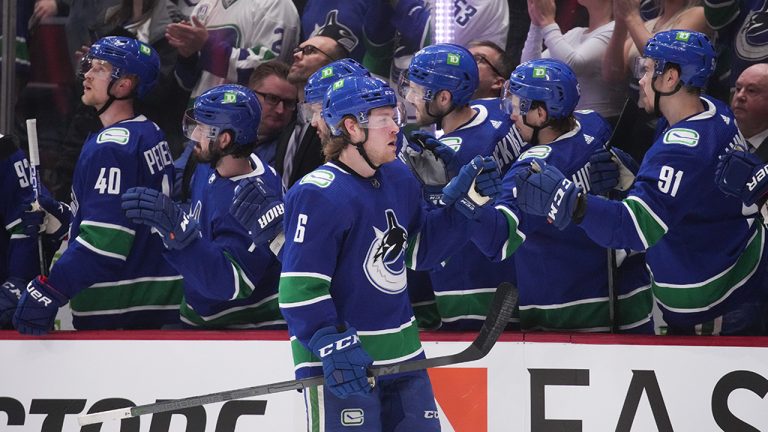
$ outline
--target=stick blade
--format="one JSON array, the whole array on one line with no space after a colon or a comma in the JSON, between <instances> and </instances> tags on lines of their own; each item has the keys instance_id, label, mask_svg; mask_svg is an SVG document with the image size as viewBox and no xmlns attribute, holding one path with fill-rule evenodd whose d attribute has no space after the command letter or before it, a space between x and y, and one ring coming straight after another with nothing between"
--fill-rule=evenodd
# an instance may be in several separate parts
<instances>
[{"instance_id":1,"label":"stick blade","mask_svg":"<svg viewBox=\"0 0 768 432\"><path fill-rule=\"evenodd\" d=\"M80 426L84 426L129 418L133 416L131 411L132 407L123 408L107 411L88 414L78 417L78 422Z\"/></svg>"},{"instance_id":2,"label":"stick blade","mask_svg":"<svg viewBox=\"0 0 768 432\"><path fill-rule=\"evenodd\" d=\"M509 322L518 301L518 292L516 287L510 282L503 282L497 288L484 323L477 337L472 344L479 352L478 353L481 358L488 354Z\"/></svg>"}]
</instances>

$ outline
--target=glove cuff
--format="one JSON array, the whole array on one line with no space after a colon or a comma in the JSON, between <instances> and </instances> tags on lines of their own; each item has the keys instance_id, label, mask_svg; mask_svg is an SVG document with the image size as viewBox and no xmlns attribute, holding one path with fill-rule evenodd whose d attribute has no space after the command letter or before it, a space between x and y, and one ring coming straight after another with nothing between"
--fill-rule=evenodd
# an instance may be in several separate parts
<instances>
[{"instance_id":1,"label":"glove cuff","mask_svg":"<svg viewBox=\"0 0 768 432\"><path fill-rule=\"evenodd\" d=\"M52 298L58 302L60 307L68 302L69 298L65 295L57 290L52 286L48 282L48 278L43 275L39 275L36 279L38 283L36 284L36 288L46 295Z\"/></svg>"}]
</instances>

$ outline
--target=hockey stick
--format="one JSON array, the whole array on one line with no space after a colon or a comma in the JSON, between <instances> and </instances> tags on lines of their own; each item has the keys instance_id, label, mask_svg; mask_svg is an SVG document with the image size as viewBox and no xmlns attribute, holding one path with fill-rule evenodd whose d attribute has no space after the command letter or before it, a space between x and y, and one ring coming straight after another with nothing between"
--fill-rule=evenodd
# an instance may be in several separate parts
<instances>
[{"instance_id":1,"label":"hockey stick","mask_svg":"<svg viewBox=\"0 0 768 432\"><path fill-rule=\"evenodd\" d=\"M37 201L41 191L40 185L39 170L40 163L38 141L36 123L36 119L27 119L26 122L28 142L29 151L30 173L30 181L34 194L33 212L41 209ZM47 275L48 266L46 265L44 252L43 248L42 237L38 234L38 244L40 275Z\"/></svg>"},{"instance_id":2,"label":"hockey stick","mask_svg":"<svg viewBox=\"0 0 768 432\"><path fill-rule=\"evenodd\" d=\"M455 354L413 361L408 361L385 366L373 366L368 372L374 377L395 374L479 360L487 355L508 323L517 302L517 291L511 283L503 282L497 289L482 327L475 339L465 350ZM268 384L168 401L95 413L90 413L77 418L80 426L135 417L143 415L167 412L219 402L295 390L305 389L322 385L325 381L322 376L314 377Z\"/></svg>"},{"instance_id":3,"label":"hockey stick","mask_svg":"<svg viewBox=\"0 0 768 432\"><path fill-rule=\"evenodd\" d=\"M612 333L617 333L620 326L617 312L618 306L618 296L615 285L615 277L617 270L616 250L607 247L607 272L608 276L609 318ZM623 134L630 130L632 122L636 116L637 110L637 105L631 98L627 98L624 103L623 107L610 138L605 145L605 149L610 151L617 139L623 138ZM629 171L618 161L620 172L619 181L621 181L621 170ZM608 191L606 198L611 199L615 198L615 193Z\"/></svg>"}]
</instances>

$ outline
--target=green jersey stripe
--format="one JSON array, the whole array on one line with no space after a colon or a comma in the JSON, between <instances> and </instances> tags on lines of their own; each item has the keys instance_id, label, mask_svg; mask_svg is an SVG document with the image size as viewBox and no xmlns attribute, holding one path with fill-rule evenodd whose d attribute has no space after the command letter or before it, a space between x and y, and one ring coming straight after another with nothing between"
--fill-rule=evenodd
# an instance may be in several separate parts
<instances>
[{"instance_id":1,"label":"green jersey stripe","mask_svg":"<svg viewBox=\"0 0 768 432\"><path fill-rule=\"evenodd\" d=\"M419 231L414 238L409 239L407 246L405 258L405 263L406 267L410 269L415 270L417 265L417 259L419 250L420 236L421 233Z\"/></svg>"},{"instance_id":2,"label":"green jersey stripe","mask_svg":"<svg viewBox=\"0 0 768 432\"><path fill-rule=\"evenodd\" d=\"M518 229L519 225L519 219L511 210L504 206L497 206L496 208L503 214L507 221L509 232L508 237L502 248L502 252L501 259L504 260L511 256L521 244L525 241L526 237L524 233Z\"/></svg>"},{"instance_id":3,"label":"green jersey stripe","mask_svg":"<svg viewBox=\"0 0 768 432\"><path fill-rule=\"evenodd\" d=\"M146 280L121 285L117 284L110 286L101 286L97 288L88 288L80 292L71 299L71 307L73 312L88 313L92 312L96 314L103 313L116 313L138 307L157 308L161 309L167 307L179 308L183 295L183 284L181 278L168 280Z\"/></svg>"},{"instance_id":4,"label":"green jersey stripe","mask_svg":"<svg viewBox=\"0 0 768 432\"><path fill-rule=\"evenodd\" d=\"M203 316L199 314L189 305L185 301L182 305L180 310L182 321L194 326L214 328L255 328L285 323L280 313L276 294L266 298L255 304L230 308L209 316Z\"/></svg>"},{"instance_id":5,"label":"green jersey stripe","mask_svg":"<svg viewBox=\"0 0 768 432\"><path fill-rule=\"evenodd\" d=\"M667 226L661 218L657 216L643 200L635 196L631 196L623 200L623 204L627 208L632 219L639 237L646 249L652 246L665 235L668 230Z\"/></svg>"},{"instance_id":6,"label":"green jersey stripe","mask_svg":"<svg viewBox=\"0 0 768 432\"><path fill-rule=\"evenodd\" d=\"M330 278L318 277L312 274L296 275L291 275L284 273L280 276L279 289L279 302L281 307L296 307L317 302L330 297Z\"/></svg>"},{"instance_id":7,"label":"green jersey stripe","mask_svg":"<svg viewBox=\"0 0 768 432\"><path fill-rule=\"evenodd\" d=\"M17 218L5 226L6 231L10 232L13 231L14 228L21 227L21 218Z\"/></svg>"},{"instance_id":8,"label":"green jersey stripe","mask_svg":"<svg viewBox=\"0 0 768 432\"><path fill-rule=\"evenodd\" d=\"M483 289L462 291L445 293L445 292L436 293L436 300L439 313L443 321L450 322L463 318L476 319L482 319L486 316L496 289Z\"/></svg>"},{"instance_id":9,"label":"green jersey stripe","mask_svg":"<svg viewBox=\"0 0 768 432\"><path fill-rule=\"evenodd\" d=\"M89 249L96 253L101 255L119 259L126 260L131 250L135 233L134 231L118 225L87 221L83 221L80 225L80 230L77 240Z\"/></svg>"},{"instance_id":10,"label":"green jersey stripe","mask_svg":"<svg viewBox=\"0 0 768 432\"><path fill-rule=\"evenodd\" d=\"M733 265L707 280L694 284L676 285L656 281L651 273L653 291L658 301L666 308L672 311L682 313L694 313L708 310L725 300L731 293L748 281L757 270L765 245L765 233L762 224L756 223L757 228L745 249Z\"/></svg>"}]
</instances>

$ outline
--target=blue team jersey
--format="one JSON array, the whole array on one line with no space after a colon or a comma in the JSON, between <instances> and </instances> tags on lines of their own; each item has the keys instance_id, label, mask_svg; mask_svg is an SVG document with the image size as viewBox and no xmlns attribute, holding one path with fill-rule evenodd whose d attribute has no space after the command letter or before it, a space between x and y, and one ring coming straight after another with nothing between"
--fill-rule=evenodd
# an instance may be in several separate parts
<instances>
[{"instance_id":1,"label":"blue team jersey","mask_svg":"<svg viewBox=\"0 0 768 432\"><path fill-rule=\"evenodd\" d=\"M6 158L0 160L0 206L0 217L2 217L3 229L0 233L0 283L11 277L18 278L25 281L29 281L40 272L37 242L35 238L31 238L23 233L23 228L21 224L21 216L26 207L34 200L34 193L31 186L29 171L30 167L28 160L22 151L17 149Z\"/></svg>"},{"instance_id":2,"label":"blue team jersey","mask_svg":"<svg viewBox=\"0 0 768 432\"><path fill-rule=\"evenodd\" d=\"M239 181L247 177L259 176L274 190L281 190L281 181L273 169L252 154L251 162L254 169L250 174L225 179L208 164L198 164L192 180L190 216L198 220L202 237L182 250L167 250L165 255L169 261L184 277L184 288L185 298L181 308L181 319L186 325L209 328L260 328L285 324L280 315L277 302L277 291L280 269L280 264L265 244L255 248L247 231L229 212L235 189Z\"/></svg>"},{"instance_id":3,"label":"blue team jersey","mask_svg":"<svg viewBox=\"0 0 768 432\"><path fill-rule=\"evenodd\" d=\"M504 281L516 282L514 259L493 262L487 257L471 242L467 242L445 262L430 272L430 279L443 330L475 330L481 327L497 286ZM456 157L460 166L470 162L476 155L493 156L503 174L507 171L526 145L510 118L501 110L498 97L473 100L470 104L475 113L470 121L453 131L442 136L439 140L456 151Z\"/></svg>"},{"instance_id":4,"label":"blue team jersey","mask_svg":"<svg viewBox=\"0 0 768 432\"><path fill-rule=\"evenodd\" d=\"M396 161L381 166L372 178L363 178L353 173L339 163L329 162L305 176L287 192L285 199L285 237L279 293L280 307L289 327L297 376L319 375L321 363L305 347L314 333L322 327L347 323L357 329L363 345L376 364L386 364L424 356L407 290L406 266L415 269L428 269L435 266L466 239L467 220L447 208L426 212L421 192L421 186L403 163Z\"/></svg>"},{"instance_id":5,"label":"blue team jersey","mask_svg":"<svg viewBox=\"0 0 768 432\"><path fill-rule=\"evenodd\" d=\"M719 190L714 180L718 158L727 148L744 142L729 108L719 101L705 96L700 99L704 110L673 125L664 127L643 159L635 182L624 202L607 203L590 198L581 227L600 244L646 251L647 263L652 276L653 292L668 324L675 326L688 326L712 320L746 298L754 298L763 294L758 292L760 267L764 264L765 234L762 225L746 215L754 214L754 209L745 208L739 198L726 195Z\"/></svg>"},{"instance_id":6,"label":"blue team jersey","mask_svg":"<svg viewBox=\"0 0 768 432\"><path fill-rule=\"evenodd\" d=\"M515 174L521 170L529 170L533 161L543 161L556 167L569 179L589 191L588 163L592 153L602 148L610 136L610 127L600 115L591 111L575 112L576 127L551 143L531 147L521 155L504 178L502 196L497 200L492 222L485 220L473 239L488 256L503 260L514 254L519 292L520 326L524 329L596 331L608 331L611 327L608 310L608 281L606 249L595 243L575 224L561 231L547 222L547 218L524 213L518 208L515 196ZM637 327L650 322L651 296L647 280L637 280L619 284L619 294L632 294L621 299L620 328L628 329ZM642 261L638 264L633 258L632 263L642 266Z\"/></svg>"},{"instance_id":7,"label":"blue team jersey","mask_svg":"<svg viewBox=\"0 0 768 432\"><path fill-rule=\"evenodd\" d=\"M121 195L129 188L138 186L151 187L170 195L174 176L171 154L162 132L154 123L141 116L115 123L90 136L83 147L75 169L72 190L72 220L69 245L50 271L49 281L52 286L70 297L74 327L78 329L155 328L179 322L179 304L182 296L181 277L162 256L163 246L160 237L151 234L149 226L134 224L125 217L121 208Z\"/></svg>"}]
</instances>

